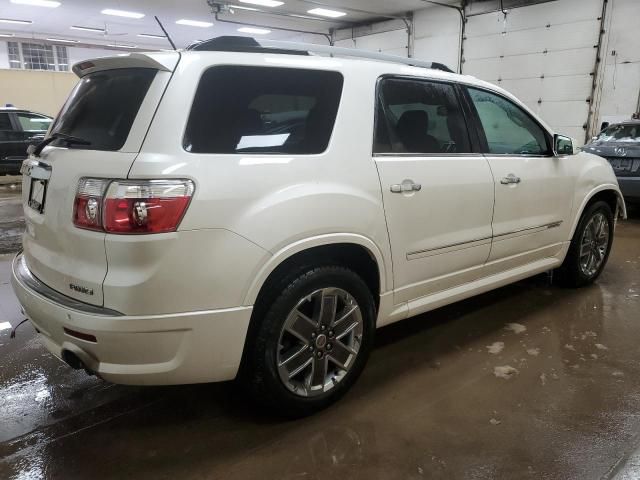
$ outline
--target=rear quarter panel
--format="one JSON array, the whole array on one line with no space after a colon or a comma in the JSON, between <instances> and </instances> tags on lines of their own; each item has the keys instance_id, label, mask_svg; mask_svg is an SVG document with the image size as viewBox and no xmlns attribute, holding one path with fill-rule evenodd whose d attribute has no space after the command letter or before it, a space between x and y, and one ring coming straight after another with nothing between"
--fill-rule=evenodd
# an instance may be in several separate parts
<instances>
[{"instance_id":1,"label":"rear quarter panel","mask_svg":"<svg viewBox=\"0 0 640 480\"><path fill-rule=\"evenodd\" d=\"M238 240L230 247L238 261L222 270L215 256L194 256L184 265L176 266L184 271L199 271L198 278L228 277L230 291L244 292L244 299L232 301L251 304L257 294L255 279L264 277L291 252L299 251L303 245L316 246L323 235L332 236L331 244L336 238L361 239L354 242L369 245L379 262L384 288L391 288L392 283L389 246L378 176L371 154L373 127L375 81L378 75L376 66L367 63L356 70L351 63L339 59L282 55L240 55L229 53L194 52L183 57L159 107L141 152L131 168L129 178L191 178L196 184L194 197L178 232L213 230L233 232ZM341 71L345 77L341 102L329 148L320 155L194 154L183 150L182 140L195 90L202 73L213 64L231 64ZM249 253L255 245L267 253L259 257ZM209 308L222 307L219 299L210 303ZM237 270L230 277L228 268Z\"/></svg>"}]
</instances>

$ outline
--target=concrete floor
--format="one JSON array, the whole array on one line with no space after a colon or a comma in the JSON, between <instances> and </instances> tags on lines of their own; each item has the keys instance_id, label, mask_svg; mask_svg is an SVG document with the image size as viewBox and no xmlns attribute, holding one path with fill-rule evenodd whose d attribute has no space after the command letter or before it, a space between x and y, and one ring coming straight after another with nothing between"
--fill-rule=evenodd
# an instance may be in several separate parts
<instances>
[{"instance_id":1,"label":"concrete floor","mask_svg":"<svg viewBox=\"0 0 640 480\"><path fill-rule=\"evenodd\" d=\"M142 388L112 385L68 368L39 346L32 326L24 324L10 341L7 322L15 326L22 318L9 284L9 256L0 258L0 478L223 478L298 479L537 478L559 479L640 478L640 212L632 219L619 225L609 264L597 284L577 291L551 287L546 276L540 276L378 331L377 346L359 383L339 404L309 419L285 422L260 414L228 384ZM507 379L496 375L504 365L518 369Z\"/></svg>"}]
</instances>

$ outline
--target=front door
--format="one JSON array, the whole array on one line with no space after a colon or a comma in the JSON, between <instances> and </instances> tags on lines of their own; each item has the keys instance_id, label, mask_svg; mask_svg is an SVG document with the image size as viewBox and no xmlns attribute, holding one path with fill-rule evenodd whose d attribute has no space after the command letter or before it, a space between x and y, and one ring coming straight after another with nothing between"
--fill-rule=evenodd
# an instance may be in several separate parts
<instances>
[{"instance_id":1,"label":"front door","mask_svg":"<svg viewBox=\"0 0 640 480\"><path fill-rule=\"evenodd\" d=\"M374 157L379 173L392 253L395 294L394 301L399 304L467 282L474 278L489 255L492 234L491 225L494 197L493 177L487 161L480 153L472 153L469 133L454 84L410 78L387 78L379 81Z\"/></svg>"},{"instance_id":2,"label":"front door","mask_svg":"<svg viewBox=\"0 0 640 480\"><path fill-rule=\"evenodd\" d=\"M478 116L481 127L481 140L495 180L495 207L493 219L493 242L489 262L497 262L501 269L511 268L543 258L550 257L558 253L567 239L574 188L574 181L567 160L553 155L551 136L532 116L510 99L489 91L468 87L469 96Z\"/></svg>"}]
</instances>

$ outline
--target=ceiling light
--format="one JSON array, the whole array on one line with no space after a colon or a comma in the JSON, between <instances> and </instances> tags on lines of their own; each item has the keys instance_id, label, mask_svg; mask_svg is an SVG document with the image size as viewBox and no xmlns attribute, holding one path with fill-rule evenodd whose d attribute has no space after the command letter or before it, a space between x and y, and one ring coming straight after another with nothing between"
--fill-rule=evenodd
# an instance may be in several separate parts
<instances>
[{"instance_id":1,"label":"ceiling light","mask_svg":"<svg viewBox=\"0 0 640 480\"><path fill-rule=\"evenodd\" d=\"M201 21L191 20L185 19L181 19L177 21L176 20L176 24L190 26L205 28L212 27L213 23Z\"/></svg>"},{"instance_id":2,"label":"ceiling light","mask_svg":"<svg viewBox=\"0 0 640 480\"><path fill-rule=\"evenodd\" d=\"M105 9L101 11L101 14L107 15L124 17L128 18L139 19L143 18L146 14L141 13L112 9Z\"/></svg>"},{"instance_id":3,"label":"ceiling light","mask_svg":"<svg viewBox=\"0 0 640 480\"><path fill-rule=\"evenodd\" d=\"M72 26L69 28L76 30L93 32L102 33L106 32L104 31L106 30L99 28L87 27L79 26Z\"/></svg>"},{"instance_id":4,"label":"ceiling light","mask_svg":"<svg viewBox=\"0 0 640 480\"><path fill-rule=\"evenodd\" d=\"M310 10L306 13L322 16L333 18L336 18L341 17L347 15L345 14L347 13L334 10L327 9L321 8L315 8Z\"/></svg>"},{"instance_id":5,"label":"ceiling light","mask_svg":"<svg viewBox=\"0 0 640 480\"><path fill-rule=\"evenodd\" d=\"M18 4L43 7L54 8L58 7L62 4L58 1L50 0L10 0L11 3Z\"/></svg>"},{"instance_id":6,"label":"ceiling light","mask_svg":"<svg viewBox=\"0 0 640 480\"><path fill-rule=\"evenodd\" d=\"M10 19L0 18L0 23L6 23L15 24L28 25L33 23L32 21L28 20L22 20Z\"/></svg>"},{"instance_id":7,"label":"ceiling light","mask_svg":"<svg viewBox=\"0 0 640 480\"><path fill-rule=\"evenodd\" d=\"M14 35L15 34L0 33L0 37L13 37Z\"/></svg>"},{"instance_id":8,"label":"ceiling light","mask_svg":"<svg viewBox=\"0 0 640 480\"><path fill-rule=\"evenodd\" d=\"M273 0L237 0L241 3L244 3L258 5L268 7L275 7L283 5L284 3L283 1Z\"/></svg>"},{"instance_id":9,"label":"ceiling light","mask_svg":"<svg viewBox=\"0 0 640 480\"><path fill-rule=\"evenodd\" d=\"M147 34L139 34L136 36L145 38L162 39L166 39L167 37L163 35Z\"/></svg>"},{"instance_id":10,"label":"ceiling light","mask_svg":"<svg viewBox=\"0 0 640 480\"><path fill-rule=\"evenodd\" d=\"M137 48L137 45L116 44L107 44L108 47L119 48L130 48L132 49Z\"/></svg>"},{"instance_id":11,"label":"ceiling light","mask_svg":"<svg viewBox=\"0 0 640 480\"><path fill-rule=\"evenodd\" d=\"M46 38L46 40L53 42L73 43L78 43L78 41L77 40L58 38Z\"/></svg>"},{"instance_id":12,"label":"ceiling light","mask_svg":"<svg viewBox=\"0 0 640 480\"><path fill-rule=\"evenodd\" d=\"M271 33L271 30L259 28L247 27L240 27L242 28L238 28L238 31L243 33L254 34L262 35L263 34L267 34Z\"/></svg>"},{"instance_id":13,"label":"ceiling light","mask_svg":"<svg viewBox=\"0 0 640 480\"><path fill-rule=\"evenodd\" d=\"M238 5L231 5L230 3L229 7L232 11L234 9L252 11L259 11L259 9L251 7L249 7Z\"/></svg>"}]
</instances>

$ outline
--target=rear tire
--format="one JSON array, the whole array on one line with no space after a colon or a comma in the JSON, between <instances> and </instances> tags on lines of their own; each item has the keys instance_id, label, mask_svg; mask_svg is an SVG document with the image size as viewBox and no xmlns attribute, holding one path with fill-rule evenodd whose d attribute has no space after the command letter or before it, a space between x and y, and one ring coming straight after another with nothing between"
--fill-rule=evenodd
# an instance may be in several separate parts
<instances>
[{"instance_id":1,"label":"rear tire","mask_svg":"<svg viewBox=\"0 0 640 480\"><path fill-rule=\"evenodd\" d=\"M613 241L614 223L613 213L609 205L603 201L597 201L587 207L581 218L574 234L566 257L562 265L554 273L558 284L569 287L580 287L590 284L599 276L606 265Z\"/></svg>"},{"instance_id":2,"label":"rear tire","mask_svg":"<svg viewBox=\"0 0 640 480\"><path fill-rule=\"evenodd\" d=\"M252 320L257 323L252 329L246 345L241 381L254 399L278 415L293 418L308 415L328 406L342 397L358 378L363 369L373 345L376 313L374 299L365 282L353 271L338 265L302 268L275 285L265 301L265 306L255 312L260 316Z\"/></svg>"}]
</instances>

